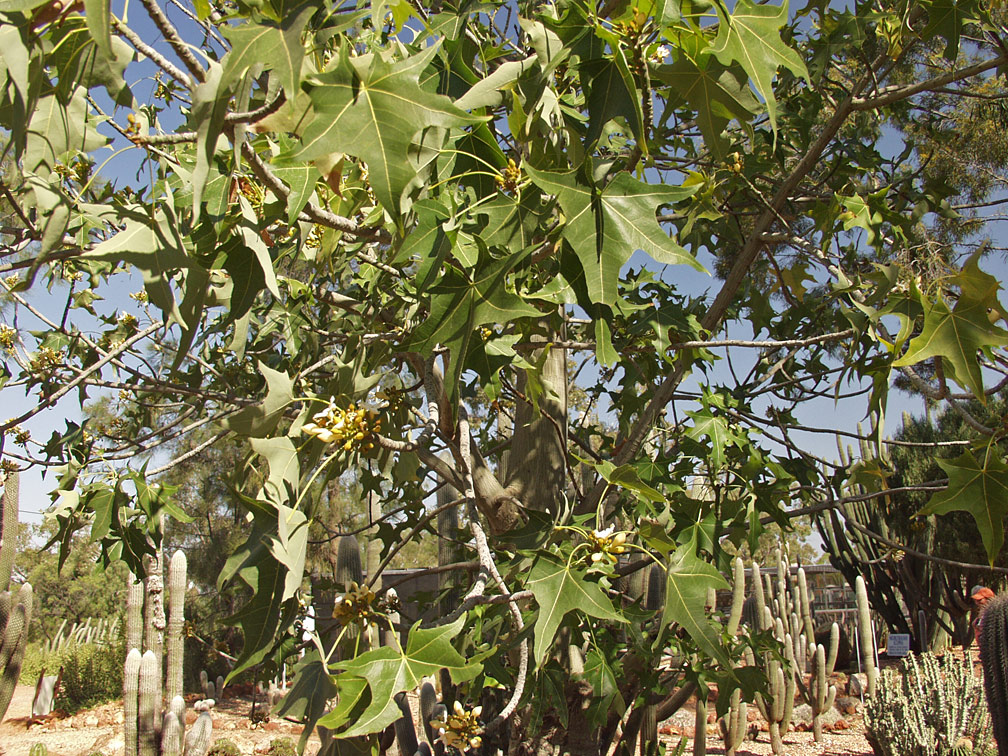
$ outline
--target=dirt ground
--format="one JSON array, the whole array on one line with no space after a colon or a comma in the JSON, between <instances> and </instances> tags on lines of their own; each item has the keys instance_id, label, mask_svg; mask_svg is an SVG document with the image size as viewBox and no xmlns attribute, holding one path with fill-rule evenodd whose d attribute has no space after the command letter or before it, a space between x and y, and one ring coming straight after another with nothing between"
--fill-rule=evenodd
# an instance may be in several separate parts
<instances>
[{"instance_id":1,"label":"dirt ground","mask_svg":"<svg viewBox=\"0 0 1008 756\"><path fill-rule=\"evenodd\" d=\"M27 756L32 745L40 742L46 747L48 756L87 756L99 752L105 756L120 756L124 753L123 734L123 713L121 701L112 702L65 717L54 715L43 722L30 723L31 705L35 688L18 685L4 721L0 725L0 756ZM274 717L264 723L254 726L250 723L251 697L231 696L226 695L214 709L213 740L227 738L235 743L243 754L264 753L273 739L287 737L297 742L302 730L300 726ZM319 748L318 737L313 735L305 752L313 755ZM195 721L191 703L187 719Z\"/></svg>"},{"instance_id":2,"label":"dirt ground","mask_svg":"<svg viewBox=\"0 0 1008 756\"><path fill-rule=\"evenodd\" d=\"M122 756L124 751L121 701L109 703L69 716L53 716L42 722L30 723L31 702L34 691L30 686L18 686L6 717L0 725L0 756L27 756L32 745L40 743L46 747L48 756L88 756L99 753L109 756ZM848 711L835 710L829 718L823 742L815 743L802 717L808 715L798 707L795 712L796 728L784 737L788 756L871 756L872 751L865 737L861 716L852 699L847 699ZM227 696L214 709L214 740L225 738L233 741L244 755L264 754L274 738L288 737L297 741L302 727L274 717L264 724L253 726L250 722L251 698L246 696ZM661 734L671 750L684 735L689 739L686 754L693 754L695 711L691 702L661 726ZM750 706L750 735L737 752L739 756L768 756L771 751L766 725ZM724 747L711 714L706 745L709 756L724 754ZM317 737L313 735L305 753L313 756L320 746Z\"/></svg>"}]
</instances>

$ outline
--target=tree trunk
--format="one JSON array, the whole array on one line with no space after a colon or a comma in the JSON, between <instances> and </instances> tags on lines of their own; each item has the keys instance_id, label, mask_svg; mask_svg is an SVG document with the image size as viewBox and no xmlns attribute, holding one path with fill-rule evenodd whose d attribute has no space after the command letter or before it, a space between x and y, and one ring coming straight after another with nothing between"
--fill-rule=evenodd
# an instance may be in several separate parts
<instances>
[{"instance_id":1,"label":"tree trunk","mask_svg":"<svg viewBox=\"0 0 1008 756\"><path fill-rule=\"evenodd\" d=\"M542 392L537 398L538 408L519 398L515 414L515 427L507 463L506 490L527 508L556 514L565 488L565 468L567 416L567 381L565 352L561 349L550 349L541 373ZM518 381L519 390L529 399L530 386L525 375L521 374ZM530 361L536 361L540 355L532 355Z\"/></svg>"}]
</instances>

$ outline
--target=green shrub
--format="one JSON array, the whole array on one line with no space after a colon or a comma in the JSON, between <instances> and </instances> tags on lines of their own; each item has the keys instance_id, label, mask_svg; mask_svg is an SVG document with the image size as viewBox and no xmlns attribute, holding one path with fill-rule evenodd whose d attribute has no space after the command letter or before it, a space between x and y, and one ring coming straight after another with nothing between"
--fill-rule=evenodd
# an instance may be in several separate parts
<instances>
[{"instance_id":1,"label":"green shrub","mask_svg":"<svg viewBox=\"0 0 1008 756\"><path fill-rule=\"evenodd\" d=\"M878 756L953 756L966 750L978 754L985 754L990 746L991 724L983 696L982 683L974 675L969 657L958 659L947 653L941 661L933 654L925 653L917 656L911 655L904 660L899 671L888 667L878 681L875 695L865 701L866 736Z\"/></svg>"},{"instance_id":2,"label":"green shrub","mask_svg":"<svg viewBox=\"0 0 1008 756\"><path fill-rule=\"evenodd\" d=\"M229 739L223 738L217 740L213 743L208 751L206 756L241 756L241 752L237 745Z\"/></svg>"},{"instance_id":3,"label":"green shrub","mask_svg":"<svg viewBox=\"0 0 1008 756\"><path fill-rule=\"evenodd\" d=\"M44 744L40 742L36 742L30 747L29 752L29 756L47 756L47 748Z\"/></svg>"},{"instance_id":4,"label":"green shrub","mask_svg":"<svg viewBox=\"0 0 1008 756\"><path fill-rule=\"evenodd\" d=\"M62 683L56 702L57 707L73 712L115 699L122 695L123 683L123 652L121 647L90 644L70 645L56 654L59 663L51 670L54 675L61 665L63 669Z\"/></svg>"},{"instance_id":5,"label":"green shrub","mask_svg":"<svg viewBox=\"0 0 1008 756\"><path fill-rule=\"evenodd\" d=\"M54 654L47 654L38 643L31 643L25 650L19 680L20 684L34 687L37 683L43 669L49 674L54 674L58 672L59 665L54 658Z\"/></svg>"},{"instance_id":6,"label":"green shrub","mask_svg":"<svg viewBox=\"0 0 1008 756\"><path fill-rule=\"evenodd\" d=\"M271 739L267 752L267 756L296 756L297 752L296 746L292 739L285 737L280 738Z\"/></svg>"}]
</instances>

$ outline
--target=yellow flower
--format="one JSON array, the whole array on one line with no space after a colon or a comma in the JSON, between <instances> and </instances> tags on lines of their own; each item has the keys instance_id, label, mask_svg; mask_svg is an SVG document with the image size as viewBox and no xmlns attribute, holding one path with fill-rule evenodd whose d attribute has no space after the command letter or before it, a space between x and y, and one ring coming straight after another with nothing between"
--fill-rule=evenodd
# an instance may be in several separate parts
<instances>
[{"instance_id":1,"label":"yellow flower","mask_svg":"<svg viewBox=\"0 0 1008 756\"><path fill-rule=\"evenodd\" d=\"M478 705L469 710L456 700L454 706L454 712L443 720L434 720L430 722L431 726L438 731L440 740L447 747L462 750L480 747L482 740L481 736L482 728L479 722L479 718L482 712L482 707Z\"/></svg>"}]
</instances>

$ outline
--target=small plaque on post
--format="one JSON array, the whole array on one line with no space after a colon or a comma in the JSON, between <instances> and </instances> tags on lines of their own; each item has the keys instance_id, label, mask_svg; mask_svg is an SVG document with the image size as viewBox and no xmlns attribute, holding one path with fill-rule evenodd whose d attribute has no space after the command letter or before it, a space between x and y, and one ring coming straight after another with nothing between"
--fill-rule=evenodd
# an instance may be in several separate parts
<instances>
[{"instance_id":1,"label":"small plaque on post","mask_svg":"<svg viewBox=\"0 0 1008 756\"><path fill-rule=\"evenodd\" d=\"M888 637L887 652L887 656L892 657L904 657L908 655L910 650L910 634L894 634L890 633Z\"/></svg>"}]
</instances>

